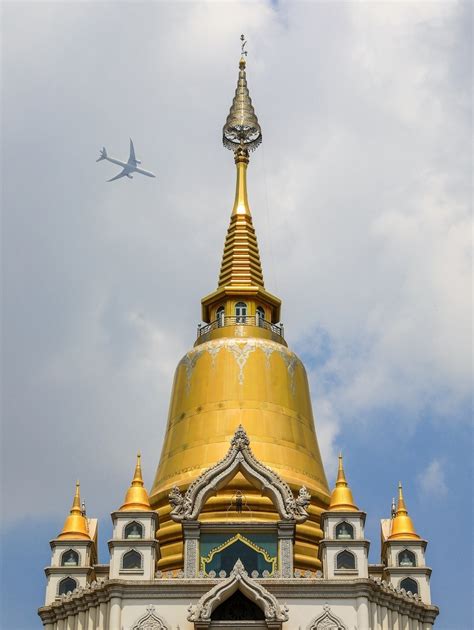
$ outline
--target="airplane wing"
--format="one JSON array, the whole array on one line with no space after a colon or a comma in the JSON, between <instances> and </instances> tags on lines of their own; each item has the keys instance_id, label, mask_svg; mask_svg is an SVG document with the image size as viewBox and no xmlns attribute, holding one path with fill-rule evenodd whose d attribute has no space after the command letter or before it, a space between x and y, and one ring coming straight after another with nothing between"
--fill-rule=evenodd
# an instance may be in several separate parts
<instances>
[{"instance_id":1,"label":"airplane wing","mask_svg":"<svg viewBox=\"0 0 474 630\"><path fill-rule=\"evenodd\" d=\"M127 169L123 169L123 171L119 173L119 174L112 178L106 181L110 182L118 179L127 175L128 174L128 170Z\"/></svg>"},{"instance_id":2,"label":"airplane wing","mask_svg":"<svg viewBox=\"0 0 474 630\"><path fill-rule=\"evenodd\" d=\"M135 153L133 142L131 138L130 139L130 153L128 161L128 164L135 166L136 166L137 162L136 158Z\"/></svg>"}]
</instances>

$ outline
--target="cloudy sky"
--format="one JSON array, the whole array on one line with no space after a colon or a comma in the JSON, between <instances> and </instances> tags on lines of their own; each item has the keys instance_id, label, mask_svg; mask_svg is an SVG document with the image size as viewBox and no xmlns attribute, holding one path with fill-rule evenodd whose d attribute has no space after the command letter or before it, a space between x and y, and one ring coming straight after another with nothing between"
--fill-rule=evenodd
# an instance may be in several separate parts
<instances>
[{"instance_id":1,"label":"cloudy sky","mask_svg":"<svg viewBox=\"0 0 474 630\"><path fill-rule=\"evenodd\" d=\"M2 34L3 158L2 328L3 470L3 627L10 630L40 627L35 608L42 604L50 541L59 531L70 506L76 478L80 479L89 514L100 518L102 562L107 560L110 512L119 506L132 474L136 450L141 450L148 486L158 464L174 368L183 353L193 345L201 297L214 289L233 198L234 172L232 154L222 148L220 134L236 85L240 33L248 36L248 82L265 141L252 157L249 173L250 197L268 289L282 298L286 339L307 365L320 444L331 485L335 475L335 454L342 449L356 500L367 513L372 562L379 560L379 519L387 516L398 479L404 482L407 504L419 532L429 540L428 563L433 567L432 594L441 611L438 627L447 630L471 629L472 440L471 425L471 54L472 4L459 2L253 2L238 3L4 2ZM103 144L113 156L127 157L129 136L134 139L138 158L159 177L105 182L118 171L112 164L94 162Z\"/></svg>"}]
</instances>

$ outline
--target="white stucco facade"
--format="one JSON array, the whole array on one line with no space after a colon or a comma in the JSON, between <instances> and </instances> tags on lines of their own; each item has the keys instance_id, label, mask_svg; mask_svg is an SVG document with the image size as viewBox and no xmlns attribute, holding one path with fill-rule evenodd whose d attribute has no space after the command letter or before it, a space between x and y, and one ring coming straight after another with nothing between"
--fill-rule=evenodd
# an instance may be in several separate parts
<instances>
[{"instance_id":1,"label":"white stucco facade","mask_svg":"<svg viewBox=\"0 0 474 630\"><path fill-rule=\"evenodd\" d=\"M97 532L95 524L93 540L53 540L51 566L47 568L46 605L38 611L46 630L197 630L225 628L229 629L278 630L431 630L439 610L431 604L429 581L430 570L425 564L426 540L389 540L390 523L382 522L382 555L380 564L368 565L369 541L364 537L365 513L360 511L327 511L322 514L323 540L319 541L319 555L322 562L322 572L293 570L293 540L296 522L304 522L307 516L308 495L301 490L296 501L289 487L275 474L254 458L244 428L239 426L226 457L207 470L183 495L175 488L170 495L174 520L183 527L184 569L165 573L155 570L160 553L156 533L159 526L157 513L150 510L112 512L113 534L109 543L110 565L94 564L97 553ZM210 489L217 491L229 481L229 471L235 474L242 469L249 479L271 485L270 491L279 520L272 523L240 522L201 523L199 519ZM231 553L233 544L238 544L244 559L237 558L230 570L203 570L198 558ZM276 564L274 571L252 569L251 562L271 562L270 553L274 554ZM400 587L400 580L410 577L419 586L417 594ZM75 579L73 591L60 594L62 580ZM62 559L72 551L76 553L77 566L65 565ZM214 552L209 555L209 536L216 536Z\"/></svg>"}]
</instances>

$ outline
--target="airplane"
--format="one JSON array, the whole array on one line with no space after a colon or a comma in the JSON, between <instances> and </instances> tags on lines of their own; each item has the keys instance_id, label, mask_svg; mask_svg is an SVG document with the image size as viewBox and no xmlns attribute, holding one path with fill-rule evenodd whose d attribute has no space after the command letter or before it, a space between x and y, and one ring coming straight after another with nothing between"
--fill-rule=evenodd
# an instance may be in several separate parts
<instances>
[{"instance_id":1,"label":"airplane","mask_svg":"<svg viewBox=\"0 0 474 630\"><path fill-rule=\"evenodd\" d=\"M136 172L152 178L157 177L152 173L137 166L142 163L136 159L134 147L132 139L130 137L130 153L128 161L126 163L108 156L105 146L100 152L100 157L95 161L98 162L105 159L105 160L123 167L123 170L118 175L106 181L110 182L116 180L125 176L131 179L133 179L132 173Z\"/></svg>"}]
</instances>

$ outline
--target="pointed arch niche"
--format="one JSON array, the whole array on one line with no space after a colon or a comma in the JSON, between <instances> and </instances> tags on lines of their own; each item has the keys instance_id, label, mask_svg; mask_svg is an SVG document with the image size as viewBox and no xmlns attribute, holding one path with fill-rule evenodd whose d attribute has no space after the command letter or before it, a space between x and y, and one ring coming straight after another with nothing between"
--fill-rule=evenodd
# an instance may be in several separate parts
<instances>
[{"instance_id":1,"label":"pointed arch niche","mask_svg":"<svg viewBox=\"0 0 474 630\"><path fill-rule=\"evenodd\" d=\"M278 546L277 556L280 560L279 573L282 577L291 577L293 573L293 542L296 523L303 523L308 517L307 509L311 496L303 485L296 498L289 486L272 470L257 460L251 451L249 438L241 424L233 436L226 456L201 474L189 487L183 495L177 486L170 491L171 516L175 522L182 522L184 543L184 571L186 577L195 577L199 569L199 543L202 532L207 531L230 533L236 526L237 522L229 523L201 523L198 518L207 500L227 485L239 473L251 484L261 491L262 495L270 498L279 516L280 521L273 523L252 523L245 520L238 524L239 530L244 536L252 532L273 530Z\"/></svg>"},{"instance_id":2,"label":"pointed arch niche","mask_svg":"<svg viewBox=\"0 0 474 630\"><path fill-rule=\"evenodd\" d=\"M234 566L229 576L225 579L220 581L199 599L198 604L189 606L188 621L193 622L195 630L212 630L228 626L229 621L238 621L239 628L251 628L255 630L281 630L282 624L288 620L288 611L285 606L281 606L275 596L259 583L248 575L239 559Z\"/></svg>"}]
</instances>

